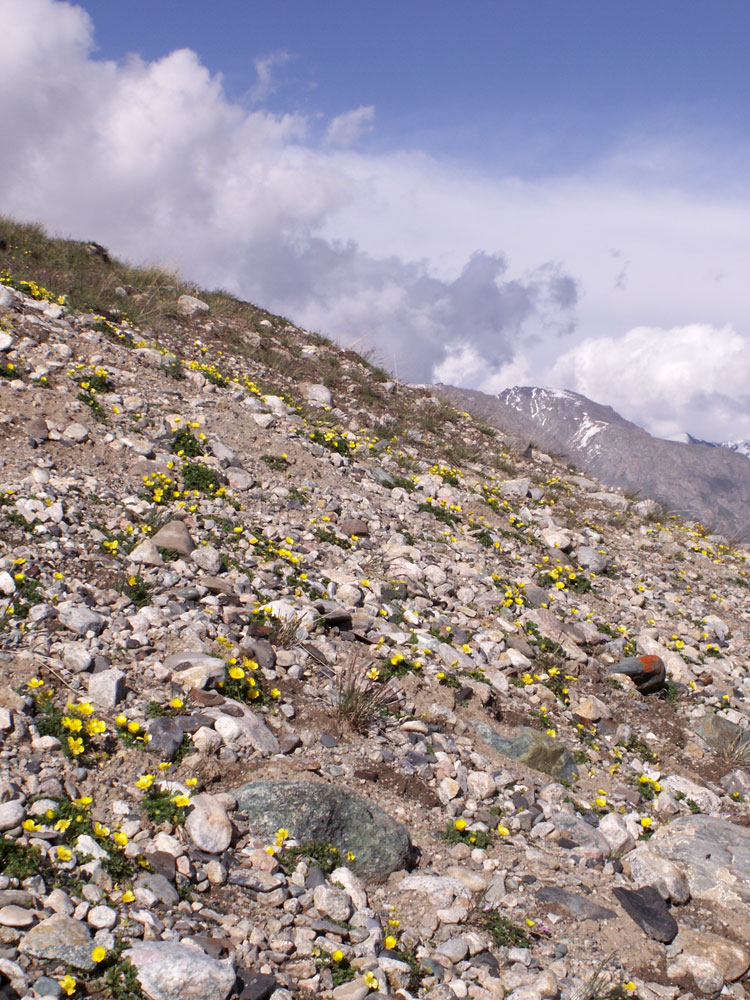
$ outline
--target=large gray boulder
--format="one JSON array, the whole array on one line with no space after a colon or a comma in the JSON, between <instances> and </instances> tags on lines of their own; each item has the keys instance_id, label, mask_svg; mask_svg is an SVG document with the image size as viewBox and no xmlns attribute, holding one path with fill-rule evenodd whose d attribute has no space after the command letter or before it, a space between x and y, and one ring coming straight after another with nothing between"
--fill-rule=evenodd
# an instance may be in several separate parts
<instances>
[{"instance_id":1,"label":"large gray boulder","mask_svg":"<svg viewBox=\"0 0 750 1000\"><path fill-rule=\"evenodd\" d=\"M239 810L247 814L250 828L270 838L280 828L288 829L291 836L301 842L320 841L331 845L338 849L342 862L361 876L383 881L390 873L411 867L413 850L407 828L393 819L373 803L340 787L304 780L270 782L265 780L248 783L233 791ZM346 859L350 851L354 859Z\"/></svg>"},{"instance_id":2,"label":"large gray boulder","mask_svg":"<svg viewBox=\"0 0 750 1000\"><path fill-rule=\"evenodd\" d=\"M726 820L701 814L679 817L670 824L659 829L650 840L649 848L661 856L670 859L686 875L691 896L696 899L708 901L733 909L746 908L750 903L750 829L738 826Z\"/></svg>"}]
</instances>

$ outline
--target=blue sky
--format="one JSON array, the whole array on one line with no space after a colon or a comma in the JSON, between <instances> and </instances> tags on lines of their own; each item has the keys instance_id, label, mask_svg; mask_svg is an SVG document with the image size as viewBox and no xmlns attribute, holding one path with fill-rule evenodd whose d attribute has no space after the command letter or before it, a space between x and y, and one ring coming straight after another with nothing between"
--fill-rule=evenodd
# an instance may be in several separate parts
<instances>
[{"instance_id":1,"label":"blue sky","mask_svg":"<svg viewBox=\"0 0 750 1000\"><path fill-rule=\"evenodd\" d=\"M369 349L403 379L447 381L495 392L511 384L544 384L583 392L666 437L685 431L709 439L750 437L750 350L748 136L750 4L731 0L712 5L699 0L531 0L455 3L420 0L284 0L204 4L158 0L0 0L5 29L0 39L0 129L14 140L0 148L0 211L43 222L54 232L95 239L133 261L165 264L206 286L222 286L347 344Z\"/></svg>"},{"instance_id":2,"label":"blue sky","mask_svg":"<svg viewBox=\"0 0 750 1000\"><path fill-rule=\"evenodd\" d=\"M99 56L118 59L133 51L150 60L181 46L195 50L212 73L221 73L229 98L246 101L256 84L255 60L284 53L288 60L275 67L276 88L263 102L273 112L298 111L332 117L357 105L375 105L379 127L368 141L372 150L415 147L492 169L563 170L597 155L625 133L747 132L750 7L744 0L727 0L710 5L701 0L571 0L475 0L462 4L440 0L276 0L262 3L234 0L212 3L129 0L127 5L104 0L82 0L94 20Z\"/></svg>"}]
</instances>

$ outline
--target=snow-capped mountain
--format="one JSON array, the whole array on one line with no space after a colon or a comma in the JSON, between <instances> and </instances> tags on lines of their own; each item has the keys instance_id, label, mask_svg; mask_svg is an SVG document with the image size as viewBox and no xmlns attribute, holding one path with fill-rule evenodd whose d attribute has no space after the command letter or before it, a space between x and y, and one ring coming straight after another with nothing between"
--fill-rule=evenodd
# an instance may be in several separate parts
<instances>
[{"instance_id":1,"label":"snow-capped mountain","mask_svg":"<svg viewBox=\"0 0 750 1000\"><path fill-rule=\"evenodd\" d=\"M687 432L678 439L688 444L697 444L726 449L750 458L750 440L746 440L719 442L712 442L699 439Z\"/></svg>"},{"instance_id":2,"label":"snow-capped mountain","mask_svg":"<svg viewBox=\"0 0 750 1000\"><path fill-rule=\"evenodd\" d=\"M621 416L613 409L574 392L525 386L509 388L496 396L450 386L433 386L436 393L515 438L567 459L583 471L594 475L605 483L632 491L642 498L654 498L670 510L696 519L734 538L750 539L750 464L742 442L732 449L694 441L690 444L659 439Z\"/></svg>"}]
</instances>

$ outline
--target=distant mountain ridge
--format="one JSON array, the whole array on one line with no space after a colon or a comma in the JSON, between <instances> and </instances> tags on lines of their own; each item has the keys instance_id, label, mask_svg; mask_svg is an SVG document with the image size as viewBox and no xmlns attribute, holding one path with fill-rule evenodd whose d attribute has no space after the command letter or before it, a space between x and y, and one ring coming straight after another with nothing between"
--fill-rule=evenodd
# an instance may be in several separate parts
<instances>
[{"instance_id":1,"label":"distant mountain ridge","mask_svg":"<svg viewBox=\"0 0 750 1000\"><path fill-rule=\"evenodd\" d=\"M685 443L706 445L710 447L718 447L726 449L750 458L750 440L746 439L745 440L718 442L714 442L698 439L687 433L685 435Z\"/></svg>"},{"instance_id":2,"label":"distant mountain ridge","mask_svg":"<svg viewBox=\"0 0 750 1000\"><path fill-rule=\"evenodd\" d=\"M750 464L740 442L735 449L704 443L680 443L655 438L642 428L620 416L613 408L600 404L572 391L525 386L508 389L495 396L473 390L438 384L432 387L436 394L517 439L533 442L541 449L566 458L580 469L607 483L658 501L669 510L697 520L733 538L750 541Z\"/></svg>"}]
</instances>

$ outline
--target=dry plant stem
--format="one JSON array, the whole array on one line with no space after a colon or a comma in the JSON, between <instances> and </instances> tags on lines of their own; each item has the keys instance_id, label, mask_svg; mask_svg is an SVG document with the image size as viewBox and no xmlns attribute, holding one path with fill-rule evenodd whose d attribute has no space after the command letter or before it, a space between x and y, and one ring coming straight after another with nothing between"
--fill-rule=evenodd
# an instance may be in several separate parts
<instances>
[{"instance_id":1,"label":"dry plant stem","mask_svg":"<svg viewBox=\"0 0 750 1000\"><path fill-rule=\"evenodd\" d=\"M382 725L384 712L395 706L398 700L397 693L389 683L384 685L367 675L375 664L364 661L356 653L337 669L333 692L334 714L339 732L347 727L359 733L364 733L374 726Z\"/></svg>"}]
</instances>

